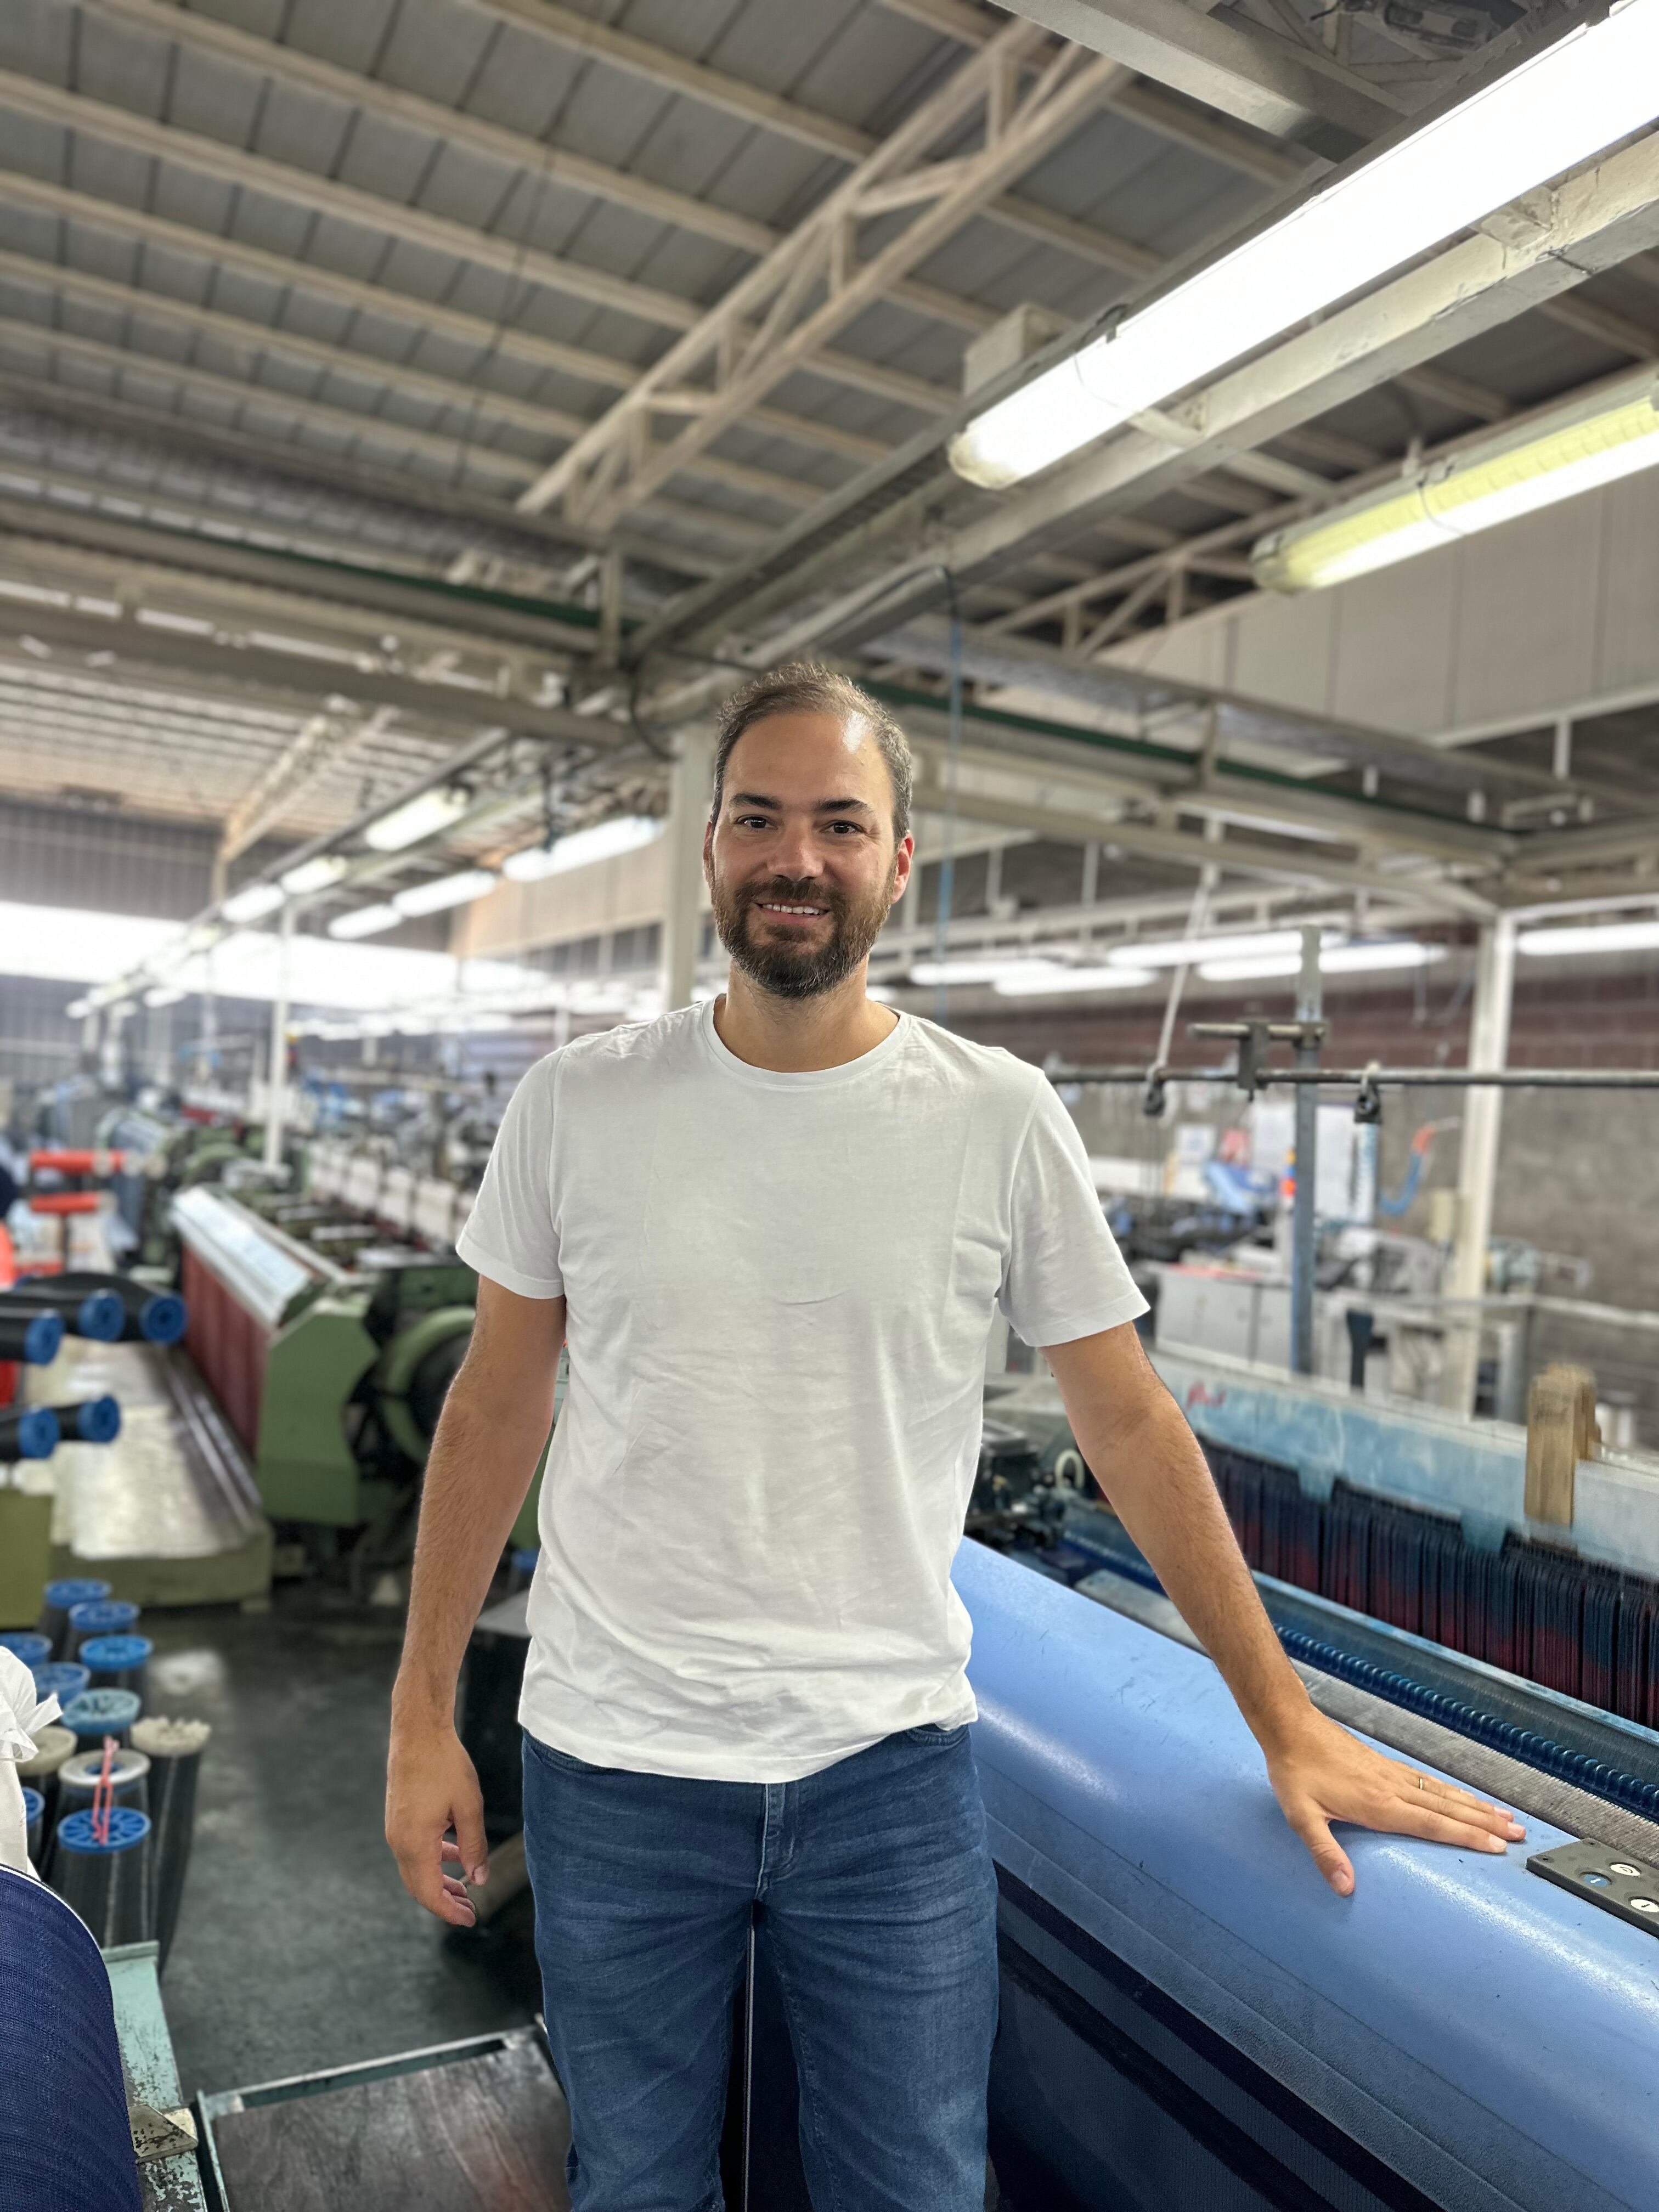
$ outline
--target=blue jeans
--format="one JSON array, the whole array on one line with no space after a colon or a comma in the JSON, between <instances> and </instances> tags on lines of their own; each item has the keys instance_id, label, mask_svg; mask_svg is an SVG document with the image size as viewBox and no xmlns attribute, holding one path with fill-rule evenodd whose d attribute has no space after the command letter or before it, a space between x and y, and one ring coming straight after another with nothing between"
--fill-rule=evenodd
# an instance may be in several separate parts
<instances>
[{"instance_id":1,"label":"blue jeans","mask_svg":"<svg viewBox=\"0 0 1659 2212\"><path fill-rule=\"evenodd\" d=\"M981 2212L985 2191L987 2080L997 2013L996 1885L967 1730L926 1728L895 1735L805 1780L774 1785L701 1781L596 1768L525 1735L525 1832L550 2049L572 2112L569 2181L574 2212L721 2212L718 2152L730 2063L732 2014L757 1908L787 2017L800 2091L799 2146L816 2212Z\"/></svg>"}]
</instances>

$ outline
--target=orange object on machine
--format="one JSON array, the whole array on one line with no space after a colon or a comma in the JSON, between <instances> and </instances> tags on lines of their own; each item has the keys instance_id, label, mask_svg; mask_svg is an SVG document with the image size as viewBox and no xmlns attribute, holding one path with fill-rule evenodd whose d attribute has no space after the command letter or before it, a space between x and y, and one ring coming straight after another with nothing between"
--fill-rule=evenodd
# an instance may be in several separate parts
<instances>
[{"instance_id":1,"label":"orange object on machine","mask_svg":"<svg viewBox=\"0 0 1659 2212\"><path fill-rule=\"evenodd\" d=\"M76 1216L96 1212L100 1210L102 1200L100 1194L94 1191L49 1192L30 1193L27 1200L29 1210L37 1214L56 1217Z\"/></svg>"},{"instance_id":2,"label":"orange object on machine","mask_svg":"<svg viewBox=\"0 0 1659 2212\"><path fill-rule=\"evenodd\" d=\"M52 1149L33 1150L28 1156L28 1166L31 1176L42 1171L66 1175L106 1176L124 1172L127 1158L124 1152L100 1148Z\"/></svg>"}]
</instances>

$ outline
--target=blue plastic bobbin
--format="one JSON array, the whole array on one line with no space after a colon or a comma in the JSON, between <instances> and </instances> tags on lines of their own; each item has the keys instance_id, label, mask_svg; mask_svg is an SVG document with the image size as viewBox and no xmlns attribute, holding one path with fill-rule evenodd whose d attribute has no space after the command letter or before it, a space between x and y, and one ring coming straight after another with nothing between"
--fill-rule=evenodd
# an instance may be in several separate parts
<instances>
[{"instance_id":1,"label":"blue plastic bobbin","mask_svg":"<svg viewBox=\"0 0 1659 2212\"><path fill-rule=\"evenodd\" d=\"M134 1808L118 1805L108 1808L106 1816L99 1816L90 1808L67 1814L58 1824L56 1835L57 1849L87 1855L117 1853L134 1849L149 1834L151 1824L149 1815ZM97 1826L106 1817L106 1836L100 1840Z\"/></svg>"},{"instance_id":2,"label":"blue plastic bobbin","mask_svg":"<svg viewBox=\"0 0 1659 2212\"><path fill-rule=\"evenodd\" d=\"M99 1740L108 1735L123 1739L142 1711L142 1698L134 1692L118 1688L89 1688L75 1698L64 1710L61 1723L73 1731L78 1738Z\"/></svg>"},{"instance_id":3,"label":"blue plastic bobbin","mask_svg":"<svg viewBox=\"0 0 1659 2212\"><path fill-rule=\"evenodd\" d=\"M52 1645L51 1638L33 1631L9 1631L0 1634L0 1648L9 1650L31 1669L51 1660Z\"/></svg>"},{"instance_id":4,"label":"blue plastic bobbin","mask_svg":"<svg viewBox=\"0 0 1659 2212\"><path fill-rule=\"evenodd\" d=\"M61 1431L56 1415L49 1407L30 1407L15 1415L15 1452L7 1454L26 1461L51 1457L60 1440ZM42 1315L39 1319L58 1321L60 1316Z\"/></svg>"},{"instance_id":5,"label":"blue plastic bobbin","mask_svg":"<svg viewBox=\"0 0 1659 2212\"><path fill-rule=\"evenodd\" d=\"M69 1609L69 1628L72 1644L76 1646L84 1639L132 1632L140 1616L140 1607L131 1601L105 1598L76 1603Z\"/></svg>"},{"instance_id":6,"label":"blue plastic bobbin","mask_svg":"<svg viewBox=\"0 0 1659 2212\"><path fill-rule=\"evenodd\" d=\"M122 1299L115 1291L106 1289L90 1291L76 1308L76 1319L80 1336L95 1341L118 1342L125 1328L125 1310Z\"/></svg>"},{"instance_id":7,"label":"blue plastic bobbin","mask_svg":"<svg viewBox=\"0 0 1659 2212\"><path fill-rule=\"evenodd\" d=\"M88 1689L91 1682L90 1669L78 1662L46 1661L32 1668L32 1674L37 1695L42 1701L54 1694L64 1707Z\"/></svg>"},{"instance_id":8,"label":"blue plastic bobbin","mask_svg":"<svg viewBox=\"0 0 1659 2212\"><path fill-rule=\"evenodd\" d=\"M23 1362L31 1364L48 1364L55 1358L63 1341L64 1325L61 1314L49 1310L37 1313L25 1329Z\"/></svg>"},{"instance_id":9,"label":"blue plastic bobbin","mask_svg":"<svg viewBox=\"0 0 1659 2212\"><path fill-rule=\"evenodd\" d=\"M144 1340L167 1346L180 1340L185 1334L188 1320L186 1302L174 1292L160 1292L147 1300L141 1310L138 1328Z\"/></svg>"},{"instance_id":10,"label":"blue plastic bobbin","mask_svg":"<svg viewBox=\"0 0 1659 2212\"><path fill-rule=\"evenodd\" d=\"M95 1685L102 1686L106 1678L128 1676L143 1672L155 1649L150 1639L139 1634L122 1633L88 1638L81 1645L78 1664L89 1671Z\"/></svg>"},{"instance_id":11,"label":"blue plastic bobbin","mask_svg":"<svg viewBox=\"0 0 1659 2212\"><path fill-rule=\"evenodd\" d=\"M58 1580L46 1584L44 1595L46 1611L66 1613L77 1604L109 1599L112 1589L109 1582L90 1577L74 1577Z\"/></svg>"},{"instance_id":12,"label":"blue plastic bobbin","mask_svg":"<svg viewBox=\"0 0 1659 2212\"><path fill-rule=\"evenodd\" d=\"M120 1433L122 1420L119 1401L112 1395L106 1394L82 1402L74 1408L72 1423L64 1421L60 1414L60 1425L73 1440L96 1444L108 1444Z\"/></svg>"}]
</instances>

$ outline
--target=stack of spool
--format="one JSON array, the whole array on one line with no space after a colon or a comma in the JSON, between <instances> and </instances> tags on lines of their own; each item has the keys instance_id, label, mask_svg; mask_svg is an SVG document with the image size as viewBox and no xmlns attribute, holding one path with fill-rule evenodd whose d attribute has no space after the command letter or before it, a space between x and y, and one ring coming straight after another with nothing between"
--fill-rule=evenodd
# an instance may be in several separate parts
<instances>
[{"instance_id":1,"label":"stack of spool","mask_svg":"<svg viewBox=\"0 0 1659 2212\"><path fill-rule=\"evenodd\" d=\"M106 1597L78 1602L70 1607L68 1616L67 1648L64 1656L79 1660L82 1656L81 1646L86 1642L111 1636L129 1634L136 1632L141 1609L132 1602Z\"/></svg>"},{"instance_id":2,"label":"stack of spool","mask_svg":"<svg viewBox=\"0 0 1659 2212\"><path fill-rule=\"evenodd\" d=\"M122 1633L88 1638L81 1644L78 1664L88 1671L92 1688L130 1690L143 1698L145 1693L148 1663L154 1651L150 1639L139 1634Z\"/></svg>"},{"instance_id":3,"label":"stack of spool","mask_svg":"<svg viewBox=\"0 0 1659 2212\"><path fill-rule=\"evenodd\" d=\"M54 1695L58 1698L60 1708L64 1707L92 1686L90 1668L82 1664L69 1661L52 1661L31 1668L37 1695L43 1701Z\"/></svg>"},{"instance_id":4,"label":"stack of spool","mask_svg":"<svg viewBox=\"0 0 1659 2212\"><path fill-rule=\"evenodd\" d=\"M52 1640L53 1656L60 1658L69 1656L70 1613L76 1604L107 1600L112 1592L107 1581L89 1577L76 1577L57 1580L46 1585L44 1607L39 1628Z\"/></svg>"},{"instance_id":5,"label":"stack of spool","mask_svg":"<svg viewBox=\"0 0 1659 2212\"><path fill-rule=\"evenodd\" d=\"M0 2212L140 2212L142 2202L108 1977L94 1936L58 1896L23 1874L0 1868L0 2085L19 2085L25 2094L0 2094Z\"/></svg>"},{"instance_id":6,"label":"stack of spool","mask_svg":"<svg viewBox=\"0 0 1659 2212\"><path fill-rule=\"evenodd\" d=\"M32 1671L52 1660L52 1646L51 1638L35 1631L9 1631L0 1634L0 1648L9 1650Z\"/></svg>"},{"instance_id":7,"label":"stack of spool","mask_svg":"<svg viewBox=\"0 0 1659 2212\"><path fill-rule=\"evenodd\" d=\"M52 1849L50 1884L91 1930L101 1949L154 1940L155 1888L151 1823L149 1815L128 1805L75 1810L58 1820Z\"/></svg>"},{"instance_id":8,"label":"stack of spool","mask_svg":"<svg viewBox=\"0 0 1659 2212\"><path fill-rule=\"evenodd\" d=\"M55 1823L58 1799L58 1778L63 1765L77 1750L77 1740L73 1732L59 1724L47 1726L32 1737L36 1747L33 1758L19 1763L17 1770L21 1782L40 1794L44 1806L44 1837L51 1837ZM40 1855L31 1852L37 1866L40 1863Z\"/></svg>"},{"instance_id":9,"label":"stack of spool","mask_svg":"<svg viewBox=\"0 0 1659 2212\"><path fill-rule=\"evenodd\" d=\"M201 1755L212 1731L205 1722L154 1717L137 1721L132 1730L133 1748L149 1759L148 1789L149 1811L154 1827L154 1933L160 1949L160 1966L165 1966L177 1927L193 1834L194 1811Z\"/></svg>"}]
</instances>

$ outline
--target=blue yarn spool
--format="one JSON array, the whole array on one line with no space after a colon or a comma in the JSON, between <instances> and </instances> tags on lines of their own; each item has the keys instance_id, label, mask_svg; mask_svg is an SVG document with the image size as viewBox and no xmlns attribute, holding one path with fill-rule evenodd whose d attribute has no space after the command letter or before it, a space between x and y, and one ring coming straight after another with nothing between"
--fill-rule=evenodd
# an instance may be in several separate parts
<instances>
[{"instance_id":1,"label":"blue yarn spool","mask_svg":"<svg viewBox=\"0 0 1659 2212\"><path fill-rule=\"evenodd\" d=\"M49 1662L33 1667L32 1674L37 1695L43 1702L49 1696L57 1695L61 1707L66 1706L91 1686L90 1670L84 1665L73 1662Z\"/></svg>"},{"instance_id":2,"label":"blue yarn spool","mask_svg":"<svg viewBox=\"0 0 1659 2212\"><path fill-rule=\"evenodd\" d=\"M68 1627L68 1613L75 1604L109 1598L112 1586L106 1581L90 1577L70 1577L47 1583L44 1595L44 1608L39 1625L40 1631L52 1638L55 1655L62 1656Z\"/></svg>"},{"instance_id":3,"label":"blue yarn spool","mask_svg":"<svg viewBox=\"0 0 1659 2212\"><path fill-rule=\"evenodd\" d=\"M108 1975L94 1936L59 1896L24 1875L0 1868L0 2212L142 2212Z\"/></svg>"},{"instance_id":4,"label":"blue yarn spool","mask_svg":"<svg viewBox=\"0 0 1659 2212\"><path fill-rule=\"evenodd\" d=\"M0 1634L0 1648L9 1651L31 1670L51 1659L52 1647L50 1637L33 1631L9 1631Z\"/></svg>"},{"instance_id":5,"label":"blue yarn spool","mask_svg":"<svg viewBox=\"0 0 1659 2212\"><path fill-rule=\"evenodd\" d=\"M118 1633L88 1638L82 1644L78 1664L89 1670L94 1687L129 1689L143 1697L147 1667L154 1649L151 1640L139 1634Z\"/></svg>"},{"instance_id":6,"label":"blue yarn spool","mask_svg":"<svg viewBox=\"0 0 1659 2212\"><path fill-rule=\"evenodd\" d=\"M185 1300L173 1292L159 1292L147 1300L141 1310L139 1318L140 1333L146 1341L163 1346L177 1343L185 1336L188 1321L188 1310Z\"/></svg>"},{"instance_id":7,"label":"blue yarn spool","mask_svg":"<svg viewBox=\"0 0 1659 2212\"><path fill-rule=\"evenodd\" d=\"M83 1339L111 1343L120 1340L125 1326L125 1310L121 1298L112 1291L101 1290L89 1292L76 1309L74 1317L78 1334Z\"/></svg>"},{"instance_id":8,"label":"blue yarn spool","mask_svg":"<svg viewBox=\"0 0 1659 2212\"><path fill-rule=\"evenodd\" d=\"M62 1713L62 1723L84 1741L100 1741L111 1735L125 1744L132 1723L139 1716L143 1704L137 1693L123 1689L90 1688L74 1698Z\"/></svg>"},{"instance_id":9,"label":"blue yarn spool","mask_svg":"<svg viewBox=\"0 0 1659 2212\"><path fill-rule=\"evenodd\" d=\"M149 1814L130 1807L115 1804L100 1814L88 1808L69 1813L58 1822L50 1865L50 1886L80 1915L102 1948L153 1940L155 1925L152 1830Z\"/></svg>"},{"instance_id":10,"label":"blue yarn spool","mask_svg":"<svg viewBox=\"0 0 1659 2212\"><path fill-rule=\"evenodd\" d=\"M69 1611L69 1644L77 1660L80 1656L79 1646L84 1639L131 1632L136 1628L141 1609L131 1601L106 1598L75 1604Z\"/></svg>"},{"instance_id":11,"label":"blue yarn spool","mask_svg":"<svg viewBox=\"0 0 1659 2212\"><path fill-rule=\"evenodd\" d=\"M24 1808L27 1832L27 1849L31 1860L38 1869L43 1838L45 1811L45 1798L41 1792L25 1784L21 1791Z\"/></svg>"}]
</instances>

